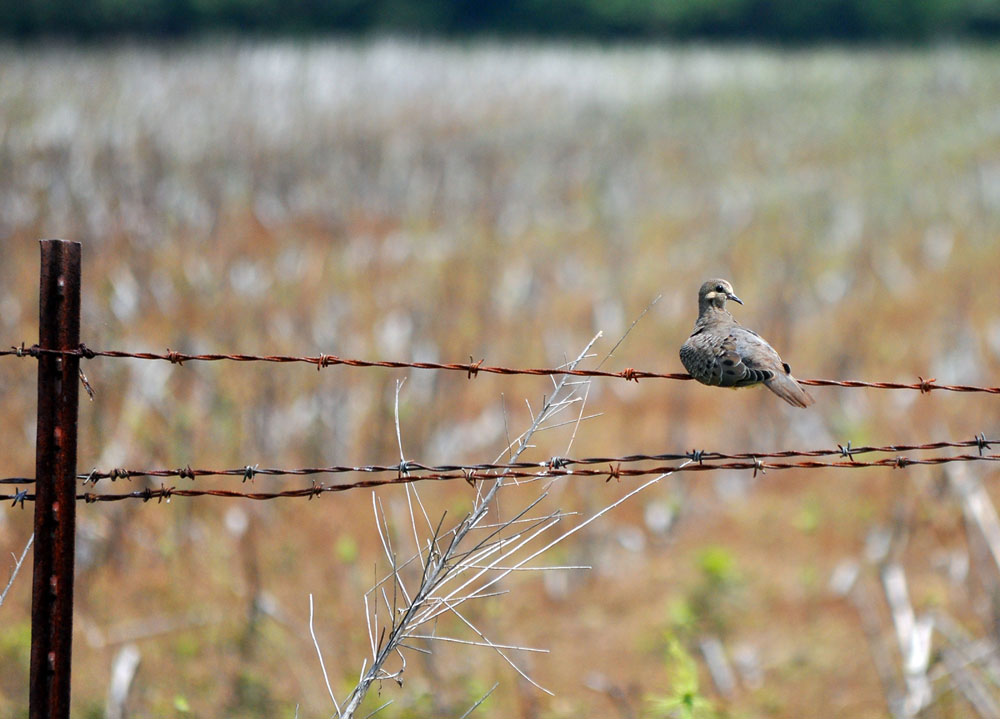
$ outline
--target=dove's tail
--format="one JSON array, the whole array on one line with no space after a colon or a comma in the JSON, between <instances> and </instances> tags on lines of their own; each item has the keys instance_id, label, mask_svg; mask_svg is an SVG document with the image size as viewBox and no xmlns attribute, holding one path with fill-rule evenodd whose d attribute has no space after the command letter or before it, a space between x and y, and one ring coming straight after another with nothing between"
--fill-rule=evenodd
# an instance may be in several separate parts
<instances>
[{"instance_id":1,"label":"dove's tail","mask_svg":"<svg viewBox=\"0 0 1000 719\"><path fill-rule=\"evenodd\" d=\"M793 376L789 372L784 374L778 373L764 383L770 390L788 403L797 407L804 408L816 402L811 395L803 388Z\"/></svg>"}]
</instances>

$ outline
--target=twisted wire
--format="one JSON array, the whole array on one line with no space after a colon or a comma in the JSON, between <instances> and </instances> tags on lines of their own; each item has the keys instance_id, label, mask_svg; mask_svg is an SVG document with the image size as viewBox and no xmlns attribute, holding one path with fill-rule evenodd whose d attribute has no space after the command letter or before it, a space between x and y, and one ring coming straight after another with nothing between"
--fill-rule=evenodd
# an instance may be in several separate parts
<instances>
[{"instance_id":1,"label":"twisted wire","mask_svg":"<svg viewBox=\"0 0 1000 719\"><path fill-rule=\"evenodd\" d=\"M532 471L524 469L485 470L407 474L401 473L394 477L360 480L355 482L336 484L313 483L308 487L271 492L246 492L222 489L187 489L163 486L121 493L100 493L82 492L76 495L78 500L87 502L118 501L126 499L157 500L169 499L174 496L190 497L209 496L264 500L299 497L311 498L327 493L428 481L446 481L463 480L471 484L478 482L502 479L533 481L559 477L601 477L607 480L680 472L698 472L728 470L752 471L754 475L772 470L803 469L857 469L878 467L900 469L912 466L933 466L957 462L1000 461L1000 454L981 454L917 457L898 456L868 461L857 461L850 457L842 461L826 462L811 460L791 462L767 462L758 457L752 460L709 464L661 465L650 467L633 468L610 465L607 469L583 468L577 469L549 466ZM0 501L9 500L15 503L34 500L34 494L22 490L12 495L0 495Z\"/></svg>"},{"instance_id":2,"label":"twisted wire","mask_svg":"<svg viewBox=\"0 0 1000 719\"><path fill-rule=\"evenodd\" d=\"M139 469L114 468L110 470L77 474L77 479L92 484L105 479L116 480L146 477L176 477L193 480L199 477L222 476L241 476L244 481L260 476L307 476L321 474L362 473L385 473L412 474L418 472L436 474L455 472L507 472L512 470L563 469L574 466L615 465L654 461L679 461L689 459L699 463L727 460L754 460L808 457L840 456L851 460L856 455L874 453L891 453L977 447L981 456L993 444L1000 444L1000 440L987 438L981 433L972 439L959 441L938 441L920 444L903 444L853 447L851 443L824 449L726 453L706 450L696 450L680 453L636 454L609 457L605 456L577 458L556 456L542 462L511 462L460 464L427 464L415 461L406 461L395 464L367 465L336 465L321 467L279 468L261 468L257 465L220 469L183 467L179 468ZM26 484L35 482L33 478L10 477L0 479L0 484ZM566 473L580 475L579 471Z\"/></svg>"},{"instance_id":3,"label":"twisted wire","mask_svg":"<svg viewBox=\"0 0 1000 719\"><path fill-rule=\"evenodd\" d=\"M181 365L187 362L212 362L217 361L291 363L304 363L316 366L318 370L337 365L365 368L373 367L464 372L470 380L481 372L504 375L562 376L617 378L637 382L641 379L665 379L686 381L693 379L688 373L663 373L627 368L618 372L598 370L558 368L517 368L501 366L484 365L482 359L477 362L459 363L415 362L353 359L328 354L301 356L280 354L264 355L222 353L194 354L178 352L168 349L165 353L131 352L116 350L94 350L83 345L73 350L44 349L37 346L26 347L22 344L0 352L0 356L36 357L42 354L72 355L87 359L100 357L163 361ZM935 378L926 379L919 377L917 383L821 379L798 379L802 385L899 390L912 390L927 393L937 390L966 393L976 392L1000 394L1000 387L938 383Z\"/></svg>"}]
</instances>

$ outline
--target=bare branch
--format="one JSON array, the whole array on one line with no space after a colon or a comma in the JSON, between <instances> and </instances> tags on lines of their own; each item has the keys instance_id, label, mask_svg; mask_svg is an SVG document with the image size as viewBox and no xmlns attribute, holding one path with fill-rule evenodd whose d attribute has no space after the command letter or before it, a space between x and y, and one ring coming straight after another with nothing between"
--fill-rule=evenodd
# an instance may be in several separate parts
<instances>
[{"instance_id":1,"label":"bare branch","mask_svg":"<svg viewBox=\"0 0 1000 719\"><path fill-rule=\"evenodd\" d=\"M330 697L336 709L337 717L341 716L340 708L331 686L321 650L315 634L313 621L314 619L314 606L312 592L309 595L309 627L315 649L316 649L325 683Z\"/></svg>"},{"instance_id":2,"label":"bare branch","mask_svg":"<svg viewBox=\"0 0 1000 719\"><path fill-rule=\"evenodd\" d=\"M535 538L559 522L564 513L557 512L528 523L522 530L503 536L513 524L502 521L490 526L490 533L476 542L471 549L464 549L463 543L471 531L478 528L495 503L507 473L506 469L490 481L478 483L473 509L453 528L443 532L440 523L427 544L425 555L421 550L414 512L410 503L409 512L421 569L419 583L412 595L403 589L401 571L412 564L412 558L398 565L389 535L389 527L380 503L373 497L376 525L384 551L392 567L391 573L379 583L384 602L392 615L388 626L382 630L377 643L374 638L378 631L378 601L372 612L365 594L366 615L369 625L369 638L373 651L373 660L370 666L365 662L358 684L345 701L342 716L352 718L374 680L398 678L403 670L390 673L383 669L385 662L396 652L405 666L405 658L400 652L415 629L444 611L451 611L481 638L482 642L470 642L493 648L524 678L543 691L548 691L536 683L505 655L503 650L517 646L493 643L458 611L457 607L466 600L498 594L485 591L496 582L492 575L499 572L501 577L523 567L535 554L510 566L502 565ZM531 444L531 437L537 432L550 427L551 419L579 401L582 411L570 423L582 421L585 397L574 396L585 383L569 379L569 374L560 377L551 396L545 399L539 411L532 414L531 427L511 442L509 438L504 453L514 463ZM403 591L407 604L397 609L390 605L383 583L389 579ZM448 581L471 572L472 577L462 582L445 597L434 595ZM584 359L600 335L599 333L568 367L571 371ZM545 495L544 489L540 496L515 516L514 521L521 520ZM407 468L401 446L401 434L397 420L397 440L400 444L401 472ZM472 587L487 571L490 576L478 586Z\"/></svg>"},{"instance_id":3,"label":"bare branch","mask_svg":"<svg viewBox=\"0 0 1000 719\"><path fill-rule=\"evenodd\" d=\"M471 706L469 710L464 713L460 719L467 719L471 715L473 711L481 705L493 692L499 685L499 682L496 682L487 693Z\"/></svg>"},{"instance_id":4,"label":"bare branch","mask_svg":"<svg viewBox=\"0 0 1000 719\"><path fill-rule=\"evenodd\" d=\"M0 606L2 606L25 560L26 556L34 541L34 533L32 533L23 550L21 556L17 558L9 580L0 597Z\"/></svg>"}]
</instances>

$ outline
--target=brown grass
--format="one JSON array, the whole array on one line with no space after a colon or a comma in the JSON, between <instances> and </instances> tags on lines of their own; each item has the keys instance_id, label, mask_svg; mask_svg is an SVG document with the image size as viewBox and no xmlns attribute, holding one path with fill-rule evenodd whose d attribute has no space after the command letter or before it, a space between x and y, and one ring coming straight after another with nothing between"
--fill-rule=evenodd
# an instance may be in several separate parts
<instances>
[{"instance_id":1,"label":"brown grass","mask_svg":"<svg viewBox=\"0 0 1000 719\"><path fill-rule=\"evenodd\" d=\"M92 348L337 354L356 357L551 365L573 355L600 329L605 353L653 297L664 294L607 365L679 372L677 352L694 319L696 286L707 276L726 275L747 304L736 315L774 342L798 376L997 384L1000 373L999 67L994 51L951 48L927 52L464 46L379 41L371 44L237 45L91 50L5 48L0 60L0 323L6 343L34 341L38 237L57 236L84 241L84 339ZM965 547L960 510L935 492L937 469L768 473L728 499L711 474L666 480L553 551L548 563L593 565L556 582L531 573L504 582L518 591L471 610L494 640L551 648L524 665L555 697L536 692L486 649L443 645L430 660L413 656L402 688L386 684L361 715L394 698L382 717L459 716L497 680L500 685L478 716L615 716L624 701L635 715L649 711L648 697L670 694L666 636L692 640L711 625L727 645L756 651L764 682L715 705L736 717L886 716L886 705L855 610L826 589L834 565L862 551L867 533L905 507L912 526L904 561L917 609L943 605L973 627L981 626L974 589L950 584L934 563L940 554ZM382 557L367 492L252 505L214 499L80 506L73 714L100 717L112 658L124 639L135 636L143 658L131 703L136 716L294 716L326 716L332 711L307 628L309 592L317 597L316 629L338 697L355 683L368 643L361 600ZM502 395L512 433L525 429L550 380L295 366L163 364L97 359L85 366L98 398L81 406L80 467L380 463L398 459L392 411L396 378L406 377L400 419L406 456L428 462L490 460L503 448ZM572 450L576 456L704 449L731 451L963 439L998 429L991 396L816 389L808 412L789 409L764 391L728 392L683 382L594 382L587 407L603 416L583 423ZM31 361L3 360L2 476L33 474L34 375ZM1 612L0 715L22 716L26 700L30 582L22 576ZM557 484L558 507L592 513L634 485L581 480ZM466 513L472 491L463 483L420 490L432 512ZM0 550L20 551L30 530L30 509L0 513ZM733 575L723 589L707 587L702 554L710 546L731 558ZM405 495L392 488L379 492L393 527L406 535ZM649 506L673 508L680 518L666 536L651 530L643 516ZM539 434L534 460L564 453L569 433ZM589 688L603 683L622 692L621 701ZM257 488L292 486L289 480L256 479ZM462 633L458 623L442 619L440 634ZM681 627L676 612L694 605L694 617Z\"/></svg>"}]
</instances>

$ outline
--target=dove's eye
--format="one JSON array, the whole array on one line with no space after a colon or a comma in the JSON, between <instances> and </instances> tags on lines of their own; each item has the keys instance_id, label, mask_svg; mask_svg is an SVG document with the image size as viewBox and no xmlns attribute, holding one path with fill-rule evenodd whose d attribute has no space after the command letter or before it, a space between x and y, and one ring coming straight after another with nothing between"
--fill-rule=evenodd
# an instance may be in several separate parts
<instances>
[{"instance_id":1,"label":"dove's eye","mask_svg":"<svg viewBox=\"0 0 1000 719\"><path fill-rule=\"evenodd\" d=\"M725 292L725 288L724 286L720 284L715 288L717 292Z\"/></svg>"}]
</instances>

